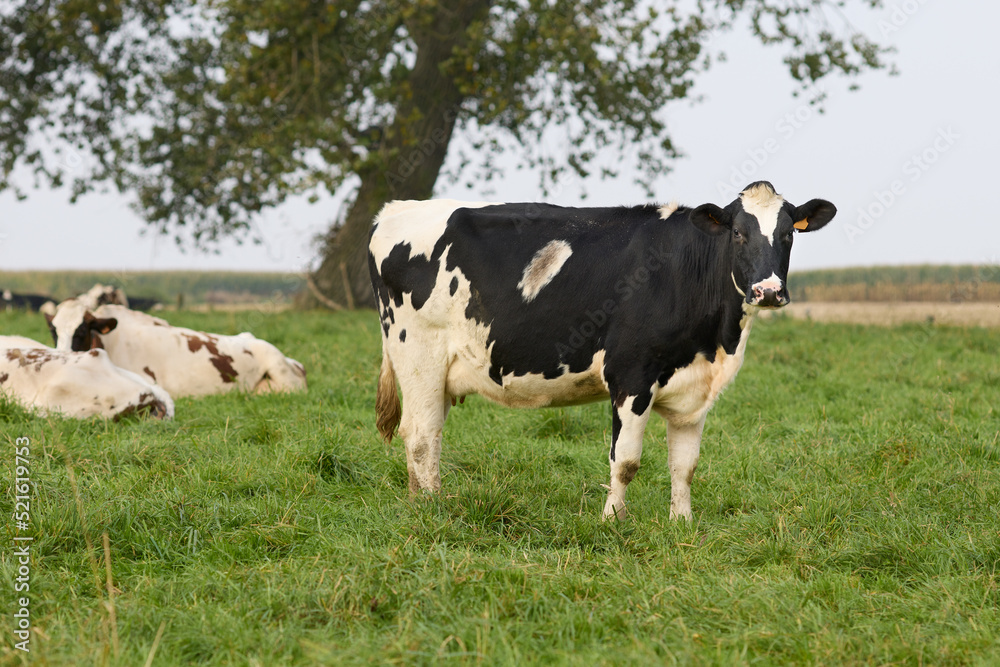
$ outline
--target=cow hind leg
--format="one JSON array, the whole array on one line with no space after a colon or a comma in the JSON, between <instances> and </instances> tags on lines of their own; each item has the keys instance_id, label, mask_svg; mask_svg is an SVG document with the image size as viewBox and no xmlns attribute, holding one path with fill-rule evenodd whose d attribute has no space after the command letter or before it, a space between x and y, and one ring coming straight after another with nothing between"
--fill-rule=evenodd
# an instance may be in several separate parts
<instances>
[{"instance_id":1,"label":"cow hind leg","mask_svg":"<svg viewBox=\"0 0 1000 667\"><path fill-rule=\"evenodd\" d=\"M639 469L644 431L650 413L649 398L627 397L621 406L613 405L612 443L609 455L611 477L605 506L602 515L603 520L624 518L626 513L625 498L627 487ZM636 414L633 409L637 404L637 398L640 406L645 402L645 406L640 414Z\"/></svg>"},{"instance_id":2,"label":"cow hind leg","mask_svg":"<svg viewBox=\"0 0 1000 667\"><path fill-rule=\"evenodd\" d=\"M705 421L705 416L695 423L682 423L668 419L668 461L671 477L671 495L670 518L692 520L691 502L691 485L699 457L702 434Z\"/></svg>"},{"instance_id":3,"label":"cow hind leg","mask_svg":"<svg viewBox=\"0 0 1000 667\"><path fill-rule=\"evenodd\" d=\"M419 359L411 359L404 355L395 355L393 366L397 374L402 401L398 432L405 444L410 492L414 494L424 491L435 493L440 490L440 462L443 425L450 406L450 401L445 389L447 369L444 364L437 365L429 362L435 357L423 351ZM392 431L380 423L379 427L384 436ZM389 423L398 417L393 415L388 419ZM386 393L392 393L389 388L385 387Z\"/></svg>"},{"instance_id":4,"label":"cow hind leg","mask_svg":"<svg viewBox=\"0 0 1000 667\"><path fill-rule=\"evenodd\" d=\"M399 432L405 444L410 491L412 495L424 491L435 493L440 491L440 459L441 455L443 426L447 414L448 402L442 387L440 391L426 392L416 396L404 386L403 390L404 398Z\"/></svg>"}]
</instances>

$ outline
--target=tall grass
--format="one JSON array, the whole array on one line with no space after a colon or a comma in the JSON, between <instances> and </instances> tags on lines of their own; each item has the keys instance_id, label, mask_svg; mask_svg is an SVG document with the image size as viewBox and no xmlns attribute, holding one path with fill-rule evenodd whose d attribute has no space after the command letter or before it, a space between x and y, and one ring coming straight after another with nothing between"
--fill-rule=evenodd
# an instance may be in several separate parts
<instances>
[{"instance_id":1,"label":"tall grass","mask_svg":"<svg viewBox=\"0 0 1000 667\"><path fill-rule=\"evenodd\" d=\"M236 394L178 401L175 422L39 419L8 403L0 404L0 442L32 438L35 506L32 572L33 664L142 665L153 652L153 665L523 664L994 664L1000 660L1000 414L1000 332L927 326L870 328L777 319L756 324L743 371L710 414L693 491L694 523L669 522L669 476L663 424L650 424L640 472L630 487L630 519L620 524L601 524L611 416L606 403L560 410L516 411L492 406L474 396L453 410L446 425L441 496L410 500L401 444L383 445L373 427L374 390L379 358L377 318L370 313L176 313L175 323L229 334L249 328L307 365L310 393L256 397ZM0 313L2 332L43 337L41 317ZM24 663L5 632L0 661ZM0 550L0 568L9 583L16 567L7 548ZM13 509L9 485L0 503L5 518ZM76 507L70 470L76 479L82 513ZM12 455L2 468L10 479Z\"/></svg>"}]
</instances>

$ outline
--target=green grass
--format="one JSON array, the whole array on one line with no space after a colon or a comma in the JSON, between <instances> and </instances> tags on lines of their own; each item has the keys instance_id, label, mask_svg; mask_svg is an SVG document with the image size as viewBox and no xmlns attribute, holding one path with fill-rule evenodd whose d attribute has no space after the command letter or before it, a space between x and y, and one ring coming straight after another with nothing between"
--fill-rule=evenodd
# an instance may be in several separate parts
<instances>
[{"instance_id":1,"label":"green grass","mask_svg":"<svg viewBox=\"0 0 1000 667\"><path fill-rule=\"evenodd\" d=\"M162 623L166 625L153 665L516 664L997 664L1000 660L1000 414L1000 331L921 326L870 328L777 319L756 324L743 371L710 414L692 494L695 519L691 525L669 522L669 474L662 422L650 423L641 470L630 488L630 519L619 525L601 524L611 414L607 403L562 410L514 411L472 397L451 412L446 428L441 497L410 501L402 445L385 446L374 432L373 403L379 353L376 317L370 313L323 314L171 313L177 324L228 333L250 328L308 366L310 389L306 396L224 396L178 401L175 422L38 419L0 402L5 477L12 477L14 437L31 437L35 488L31 610L36 628L31 657L35 664L143 665ZM120 656L114 657L109 626L101 534L110 535ZM46 338L41 317L0 313L0 331ZM11 622L15 565L6 538L0 556L7 593L1 613ZM9 630L4 631L0 663L21 664ZM78 515L66 466L75 470L86 526ZM13 512L12 489L5 483L0 516Z\"/></svg>"}]
</instances>

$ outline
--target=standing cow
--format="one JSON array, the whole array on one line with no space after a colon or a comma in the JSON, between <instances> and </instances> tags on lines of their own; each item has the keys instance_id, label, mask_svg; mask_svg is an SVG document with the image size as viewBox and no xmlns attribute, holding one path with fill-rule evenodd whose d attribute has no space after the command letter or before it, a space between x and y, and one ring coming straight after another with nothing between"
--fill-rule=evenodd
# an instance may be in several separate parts
<instances>
[{"instance_id":1,"label":"standing cow","mask_svg":"<svg viewBox=\"0 0 1000 667\"><path fill-rule=\"evenodd\" d=\"M652 411L668 422L671 517L691 519L690 489L707 411L741 366L753 318L761 308L778 308L789 302L786 280L794 231L809 232L825 226L837 212L831 203L816 198L797 208L777 194L769 182L755 182L724 208L709 203L698 207L566 208L543 204L466 203L446 200L389 202L376 217L370 239L369 264L382 326L383 355L377 395L378 430L388 442L397 426L405 444L411 492L440 490L439 466L443 424L453 400L474 392L503 405L518 407L564 406L612 398L611 480L603 517L624 515L626 488L639 468L643 434ZM396 379L405 398L400 410Z\"/></svg>"}]
</instances>

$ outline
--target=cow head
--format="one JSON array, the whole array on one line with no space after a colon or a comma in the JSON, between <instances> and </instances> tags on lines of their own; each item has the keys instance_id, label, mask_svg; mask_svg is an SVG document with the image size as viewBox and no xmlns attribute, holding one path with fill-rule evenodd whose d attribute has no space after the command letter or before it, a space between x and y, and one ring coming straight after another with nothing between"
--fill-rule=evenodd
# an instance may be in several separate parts
<instances>
[{"instance_id":1,"label":"cow head","mask_svg":"<svg viewBox=\"0 0 1000 667\"><path fill-rule=\"evenodd\" d=\"M691 214L691 222L705 233L715 236L727 234L732 256L731 272L733 283L748 305L772 308L784 306L790 301L786 283L794 231L809 232L822 228L835 216L836 208L829 201L814 199L797 208L784 200L767 181L760 181L747 186L735 201L724 208L711 204L700 205Z\"/></svg>"},{"instance_id":2,"label":"cow head","mask_svg":"<svg viewBox=\"0 0 1000 667\"><path fill-rule=\"evenodd\" d=\"M54 316L44 314L54 341L54 347L58 350L86 351L95 348L102 347L99 335L106 334L115 329L118 323L116 318L98 318L82 303L77 299L69 299L58 306Z\"/></svg>"},{"instance_id":3,"label":"cow head","mask_svg":"<svg viewBox=\"0 0 1000 667\"><path fill-rule=\"evenodd\" d=\"M128 300L123 290L119 288L98 283L85 293L76 297L83 301L89 308L95 309L102 305L110 304L117 305L129 306Z\"/></svg>"}]
</instances>

